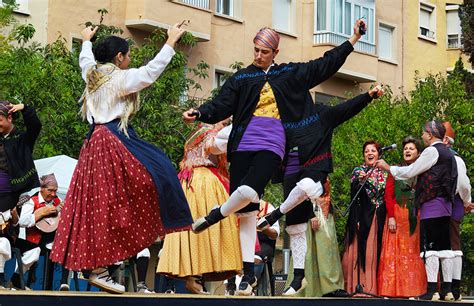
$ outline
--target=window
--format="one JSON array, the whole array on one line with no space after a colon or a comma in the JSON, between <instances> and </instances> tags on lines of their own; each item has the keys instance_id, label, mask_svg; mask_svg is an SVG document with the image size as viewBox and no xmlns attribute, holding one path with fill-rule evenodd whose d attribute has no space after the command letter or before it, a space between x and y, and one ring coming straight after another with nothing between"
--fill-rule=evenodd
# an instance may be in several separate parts
<instances>
[{"instance_id":1,"label":"window","mask_svg":"<svg viewBox=\"0 0 474 306\"><path fill-rule=\"evenodd\" d=\"M379 23L378 40L378 54L379 58L391 60L394 60L393 49L393 36L394 28L386 25L380 24Z\"/></svg>"},{"instance_id":2,"label":"window","mask_svg":"<svg viewBox=\"0 0 474 306\"><path fill-rule=\"evenodd\" d=\"M293 6L294 4L292 0L272 0L272 8L273 28L284 31L290 33L294 33L294 24L293 26L294 19L294 15L293 17L294 11Z\"/></svg>"},{"instance_id":3,"label":"window","mask_svg":"<svg viewBox=\"0 0 474 306\"><path fill-rule=\"evenodd\" d=\"M79 53L81 51L82 47L83 40L82 39L77 37L73 37L72 40L72 49L71 47L72 52L76 52Z\"/></svg>"},{"instance_id":4,"label":"window","mask_svg":"<svg viewBox=\"0 0 474 306\"><path fill-rule=\"evenodd\" d=\"M15 1L17 8L13 11L16 12L25 14L29 14L28 7L28 0L17 0ZM12 0L8 0L10 1L5 0L1 0L3 6L6 3L11 3L14 1Z\"/></svg>"},{"instance_id":5,"label":"window","mask_svg":"<svg viewBox=\"0 0 474 306\"><path fill-rule=\"evenodd\" d=\"M435 27L436 23L435 16L435 7L422 3L420 3L420 7L419 24L420 32L419 34L424 37L431 39L435 39Z\"/></svg>"},{"instance_id":6,"label":"window","mask_svg":"<svg viewBox=\"0 0 474 306\"><path fill-rule=\"evenodd\" d=\"M460 19L458 13L458 5L450 5L446 7L446 22L447 30L446 28L447 36L447 48L461 48L461 39L462 39L461 35L462 31L461 30Z\"/></svg>"},{"instance_id":7,"label":"window","mask_svg":"<svg viewBox=\"0 0 474 306\"><path fill-rule=\"evenodd\" d=\"M353 25L357 19L364 19L367 24L368 28L366 35L362 36L360 43L356 44L355 48L359 51L375 54L375 0L315 0L315 14L316 18L315 23L315 43L328 43L339 44L343 42L353 34Z\"/></svg>"},{"instance_id":8,"label":"window","mask_svg":"<svg viewBox=\"0 0 474 306\"><path fill-rule=\"evenodd\" d=\"M197 7L204 9L209 9L209 0L179 0L179 2Z\"/></svg>"},{"instance_id":9,"label":"window","mask_svg":"<svg viewBox=\"0 0 474 306\"><path fill-rule=\"evenodd\" d=\"M216 3L216 12L220 14L231 16L234 16L234 7L233 0L217 0Z\"/></svg>"},{"instance_id":10,"label":"window","mask_svg":"<svg viewBox=\"0 0 474 306\"><path fill-rule=\"evenodd\" d=\"M223 85L225 82L227 78L227 73L222 71L215 70L214 84L214 88L216 88L220 89Z\"/></svg>"}]
</instances>

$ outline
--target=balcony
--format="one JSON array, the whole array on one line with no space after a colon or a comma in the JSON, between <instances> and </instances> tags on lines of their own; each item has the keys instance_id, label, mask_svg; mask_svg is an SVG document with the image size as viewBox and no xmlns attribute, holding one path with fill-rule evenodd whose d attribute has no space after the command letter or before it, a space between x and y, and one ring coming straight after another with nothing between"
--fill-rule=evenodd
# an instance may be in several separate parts
<instances>
[{"instance_id":1,"label":"balcony","mask_svg":"<svg viewBox=\"0 0 474 306\"><path fill-rule=\"evenodd\" d=\"M209 10L210 9L209 0L177 0L174 2L181 2L181 3L196 7L203 9Z\"/></svg>"},{"instance_id":2,"label":"balcony","mask_svg":"<svg viewBox=\"0 0 474 306\"><path fill-rule=\"evenodd\" d=\"M314 34L314 44L319 45L324 44L328 44L337 46L341 44L347 40L349 36L338 33L326 31L327 32L318 32ZM375 55L376 47L375 49L375 44L370 43L361 39L355 44L354 49L357 51L370 54Z\"/></svg>"},{"instance_id":3,"label":"balcony","mask_svg":"<svg viewBox=\"0 0 474 306\"><path fill-rule=\"evenodd\" d=\"M211 21L212 13L209 9L209 0L127 0L126 6L125 25L129 28L138 29L144 31L151 32L159 28L167 29L172 25L183 20L187 19L191 20L190 24L186 29L194 35L198 41L209 41L211 36Z\"/></svg>"}]
</instances>

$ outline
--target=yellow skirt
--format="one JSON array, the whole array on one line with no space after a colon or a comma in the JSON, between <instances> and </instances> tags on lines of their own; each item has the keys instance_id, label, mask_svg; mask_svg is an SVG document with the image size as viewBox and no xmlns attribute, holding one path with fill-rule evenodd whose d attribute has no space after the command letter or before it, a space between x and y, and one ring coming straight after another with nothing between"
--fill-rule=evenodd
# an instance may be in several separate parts
<instances>
[{"instance_id":1,"label":"yellow skirt","mask_svg":"<svg viewBox=\"0 0 474 306\"><path fill-rule=\"evenodd\" d=\"M158 263L157 272L173 277L182 278L190 276L202 276L207 281L214 281L227 279L239 272L242 268L242 259L238 226L236 216L233 214L198 234L189 231L177 232L166 235L160 258ZM218 204L224 203L229 195L218 178L206 167L194 168L190 187L186 187L186 181L181 184L189 204L193 219L195 220L205 215Z\"/></svg>"}]
</instances>

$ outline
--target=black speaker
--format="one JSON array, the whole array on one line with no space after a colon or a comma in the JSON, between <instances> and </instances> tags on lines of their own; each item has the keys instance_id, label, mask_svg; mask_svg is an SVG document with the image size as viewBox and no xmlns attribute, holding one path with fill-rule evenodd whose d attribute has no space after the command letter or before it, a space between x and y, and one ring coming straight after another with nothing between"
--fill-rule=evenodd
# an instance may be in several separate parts
<instances>
[{"instance_id":1,"label":"black speaker","mask_svg":"<svg viewBox=\"0 0 474 306\"><path fill-rule=\"evenodd\" d=\"M284 290L288 275L286 274L275 274L273 276L275 287L275 296L281 296Z\"/></svg>"}]
</instances>

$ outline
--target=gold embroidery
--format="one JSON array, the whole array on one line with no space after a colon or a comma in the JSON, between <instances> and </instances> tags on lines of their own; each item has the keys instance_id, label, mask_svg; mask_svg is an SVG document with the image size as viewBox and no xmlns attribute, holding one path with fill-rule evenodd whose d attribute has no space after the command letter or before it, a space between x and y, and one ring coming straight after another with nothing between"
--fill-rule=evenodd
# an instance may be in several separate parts
<instances>
[{"instance_id":1,"label":"gold embroidery","mask_svg":"<svg viewBox=\"0 0 474 306\"><path fill-rule=\"evenodd\" d=\"M269 83L267 81L263 87L260 93L260 99L257 105L256 109L253 114L254 116L267 117L271 118L280 119L280 117L273 91Z\"/></svg>"}]
</instances>

